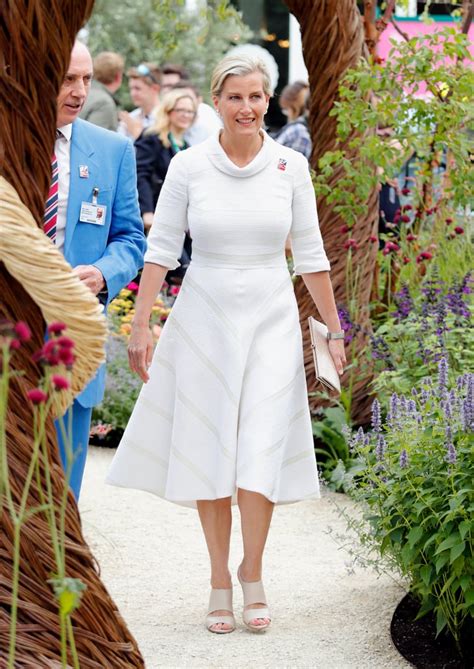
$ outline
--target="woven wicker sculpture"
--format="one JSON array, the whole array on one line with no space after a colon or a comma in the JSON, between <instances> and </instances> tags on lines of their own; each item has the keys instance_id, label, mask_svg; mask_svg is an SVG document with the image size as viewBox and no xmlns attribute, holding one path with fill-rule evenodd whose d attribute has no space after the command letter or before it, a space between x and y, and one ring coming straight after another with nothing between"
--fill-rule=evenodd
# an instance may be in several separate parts
<instances>
[{"instance_id":1,"label":"woven wicker sculpture","mask_svg":"<svg viewBox=\"0 0 474 669\"><path fill-rule=\"evenodd\" d=\"M69 336L75 340L77 357L72 380L72 392L77 394L102 361L106 327L97 301L72 273L71 269L41 230L44 205L49 186L56 119L56 97L65 74L75 34L90 14L94 0L11 0L2 5L0 17L0 250L0 319L27 322L34 335L13 357L13 367L25 372L11 382L6 420L7 454L10 486L14 507L18 508L31 456L33 437L31 408L26 398L26 391L37 384L40 371L30 355L42 346L46 321L60 320L66 323ZM94 559L82 535L80 519L73 495L69 493L65 516L66 552L66 575L81 580L87 587L81 605L71 617L80 669L110 667L115 669L145 666L135 643L99 577ZM48 580L57 569L45 513L35 512L22 526L20 538L20 567L16 667L35 668L62 666L59 645L60 630L57 603ZM0 498L0 667L6 666L10 625L14 526L4 498ZM47 449L53 494L59 505L65 482L59 459L53 422L49 418L46 431ZM39 491L42 486L35 483L30 489L27 500L27 509L37 508L41 502ZM46 476L45 463L40 459L39 477L41 484Z\"/></svg>"},{"instance_id":2,"label":"woven wicker sculpture","mask_svg":"<svg viewBox=\"0 0 474 669\"><path fill-rule=\"evenodd\" d=\"M338 95L338 86L346 70L355 66L366 52L363 22L355 0L284 0L301 25L304 58L308 70L311 93L310 122L313 145L311 163L314 168L326 151L335 150L336 138L336 119L328 116ZM359 314L358 322L365 331L370 331L368 308L377 250L373 244L368 243L369 238L376 230L378 219L378 193L374 190L369 198L367 216L352 229L351 236L357 241L359 248L353 254L353 263L361 269L358 294ZM332 266L331 274L337 302L341 304L346 304L346 250L342 247L346 237L339 231L345 222L323 198L318 198L318 213L326 250ZM372 398L368 395L371 372L369 365L364 361L363 369L359 369L352 391L352 415L357 424L368 423ZM314 313L314 306L303 282L298 279L295 289L299 305L305 345L305 363L307 372L308 390L314 390L315 382L307 324L307 317ZM361 333L357 342L357 352L365 345L365 338ZM336 169L329 183L336 183L341 173ZM350 136L343 146L347 152L350 142ZM310 398L314 407L319 400Z\"/></svg>"}]
</instances>

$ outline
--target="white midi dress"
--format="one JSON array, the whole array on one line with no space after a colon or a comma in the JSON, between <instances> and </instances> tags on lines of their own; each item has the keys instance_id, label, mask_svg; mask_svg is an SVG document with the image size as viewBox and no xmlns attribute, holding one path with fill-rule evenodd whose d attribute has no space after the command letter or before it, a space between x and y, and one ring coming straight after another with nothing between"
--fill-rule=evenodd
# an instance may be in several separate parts
<instances>
[{"instance_id":1,"label":"white midi dress","mask_svg":"<svg viewBox=\"0 0 474 669\"><path fill-rule=\"evenodd\" d=\"M318 225L315 197L306 159L299 153L278 144L264 133L264 142L257 156L246 167L238 168L223 151L217 135L175 156L172 160L159 199L144 261L177 268L185 230L189 227L193 242L192 259L178 296L155 349L148 383L144 384L106 479L109 484L146 490L178 504L196 507L196 500L211 500L235 495L237 488L258 492L277 504L320 496L306 386L299 315L285 256L285 240L290 233L296 273L327 271L329 267Z\"/></svg>"}]
</instances>

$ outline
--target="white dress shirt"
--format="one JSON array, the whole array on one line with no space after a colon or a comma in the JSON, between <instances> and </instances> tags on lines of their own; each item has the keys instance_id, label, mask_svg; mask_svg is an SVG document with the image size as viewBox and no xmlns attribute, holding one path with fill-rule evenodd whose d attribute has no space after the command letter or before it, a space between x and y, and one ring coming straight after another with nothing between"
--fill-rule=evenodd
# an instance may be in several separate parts
<instances>
[{"instance_id":1,"label":"white dress shirt","mask_svg":"<svg viewBox=\"0 0 474 669\"><path fill-rule=\"evenodd\" d=\"M58 166L58 211L56 229L56 239L55 243L59 250L63 253L64 244L68 202L70 183L70 151L72 131L72 124L68 124L57 129L62 134L56 139L55 146L55 153Z\"/></svg>"}]
</instances>

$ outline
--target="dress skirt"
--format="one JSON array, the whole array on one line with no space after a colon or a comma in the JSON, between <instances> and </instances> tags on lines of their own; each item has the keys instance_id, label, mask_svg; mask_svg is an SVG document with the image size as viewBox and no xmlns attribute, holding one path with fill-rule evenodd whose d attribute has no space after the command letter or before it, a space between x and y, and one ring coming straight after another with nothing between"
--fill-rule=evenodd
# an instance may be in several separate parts
<instances>
[{"instance_id":1,"label":"dress skirt","mask_svg":"<svg viewBox=\"0 0 474 669\"><path fill-rule=\"evenodd\" d=\"M234 502L237 488L258 492L276 503L287 503L320 495L307 396L299 315L291 279L283 257L272 266L236 268L220 267L193 260L187 272L181 289L155 349L148 383L144 384L108 475L107 483L145 490L179 504L195 507L196 501L232 497Z\"/></svg>"}]
</instances>

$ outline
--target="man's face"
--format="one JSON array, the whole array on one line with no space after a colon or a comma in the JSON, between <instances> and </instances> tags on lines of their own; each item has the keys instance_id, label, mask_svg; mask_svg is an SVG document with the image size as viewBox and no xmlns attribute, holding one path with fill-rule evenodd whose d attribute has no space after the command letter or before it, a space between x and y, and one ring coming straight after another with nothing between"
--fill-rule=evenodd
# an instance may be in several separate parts
<instances>
[{"instance_id":1,"label":"man's face","mask_svg":"<svg viewBox=\"0 0 474 669\"><path fill-rule=\"evenodd\" d=\"M156 97L159 90L159 86L155 84L150 84L141 78L129 78L129 88L130 94L133 104L137 107L147 107L156 104Z\"/></svg>"},{"instance_id":2,"label":"man's face","mask_svg":"<svg viewBox=\"0 0 474 669\"><path fill-rule=\"evenodd\" d=\"M176 73L171 73L167 74L162 74L161 83L161 94L165 93L173 88L176 84L180 82L180 75Z\"/></svg>"},{"instance_id":3,"label":"man's face","mask_svg":"<svg viewBox=\"0 0 474 669\"><path fill-rule=\"evenodd\" d=\"M91 84L93 67L91 57L86 47L80 43L76 43L71 54L71 60L57 99L57 126L60 127L73 122L79 114L87 97Z\"/></svg>"}]
</instances>

